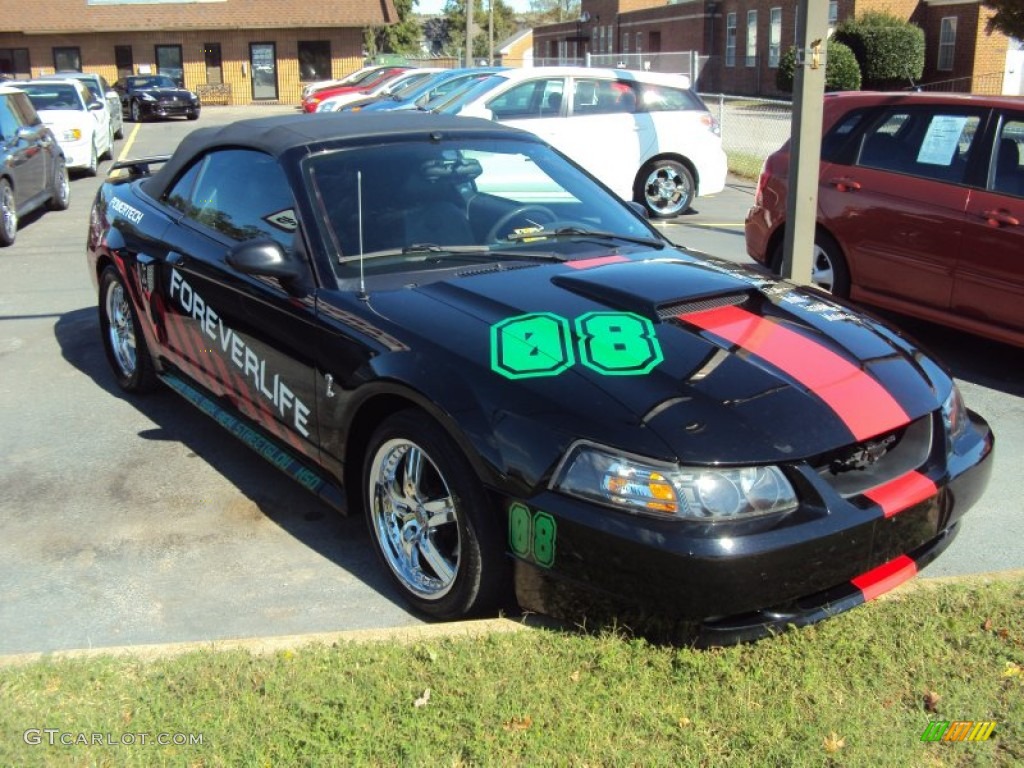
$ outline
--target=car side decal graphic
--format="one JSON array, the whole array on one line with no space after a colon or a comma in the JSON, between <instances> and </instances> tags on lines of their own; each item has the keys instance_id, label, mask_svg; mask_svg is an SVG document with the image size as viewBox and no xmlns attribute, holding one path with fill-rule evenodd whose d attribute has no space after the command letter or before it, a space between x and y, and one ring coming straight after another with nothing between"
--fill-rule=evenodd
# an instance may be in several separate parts
<instances>
[{"instance_id":1,"label":"car side decal graphic","mask_svg":"<svg viewBox=\"0 0 1024 768\"><path fill-rule=\"evenodd\" d=\"M736 306L728 306L709 310L678 315L679 320L705 330L764 360L798 381L825 402L844 423L857 440L863 440L907 424L911 419L891 394L877 381L861 369L815 341L781 325Z\"/></svg>"}]
</instances>

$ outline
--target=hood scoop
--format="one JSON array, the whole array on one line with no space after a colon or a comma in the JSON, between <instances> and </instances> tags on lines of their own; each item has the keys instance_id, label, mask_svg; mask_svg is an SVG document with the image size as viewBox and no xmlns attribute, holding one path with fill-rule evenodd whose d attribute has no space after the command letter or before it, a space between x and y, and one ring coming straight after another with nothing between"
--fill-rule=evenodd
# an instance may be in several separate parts
<instances>
[{"instance_id":1,"label":"hood scoop","mask_svg":"<svg viewBox=\"0 0 1024 768\"><path fill-rule=\"evenodd\" d=\"M743 303L750 296L751 286L727 274L706 269L687 262L671 260L609 264L573 274L559 274L551 278L553 283L559 287L598 302L614 310L627 311L662 320L681 314Z\"/></svg>"}]
</instances>

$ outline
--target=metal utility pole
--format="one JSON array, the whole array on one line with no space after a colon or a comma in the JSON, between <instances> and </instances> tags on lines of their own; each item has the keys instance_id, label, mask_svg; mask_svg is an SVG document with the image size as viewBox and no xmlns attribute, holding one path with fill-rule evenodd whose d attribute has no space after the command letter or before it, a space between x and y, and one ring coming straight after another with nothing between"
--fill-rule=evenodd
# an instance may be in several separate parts
<instances>
[{"instance_id":1,"label":"metal utility pole","mask_svg":"<svg viewBox=\"0 0 1024 768\"><path fill-rule=\"evenodd\" d=\"M466 42L465 61L464 66L469 67L473 66L473 4L474 0L466 0Z\"/></svg>"},{"instance_id":2,"label":"metal utility pole","mask_svg":"<svg viewBox=\"0 0 1024 768\"><path fill-rule=\"evenodd\" d=\"M821 143L823 101L826 69L827 4L818 0L799 0L797 7L796 47L797 53L794 80L792 128L787 206L789 225L786 229L781 274L799 284L809 284L812 275Z\"/></svg>"}]
</instances>

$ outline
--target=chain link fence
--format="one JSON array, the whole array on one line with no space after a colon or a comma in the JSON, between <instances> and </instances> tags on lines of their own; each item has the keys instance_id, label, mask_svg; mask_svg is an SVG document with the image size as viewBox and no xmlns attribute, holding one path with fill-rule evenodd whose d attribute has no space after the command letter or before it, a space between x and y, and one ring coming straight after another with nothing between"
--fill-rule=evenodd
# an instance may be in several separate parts
<instances>
[{"instance_id":1,"label":"chain link fence","mask_svg":"<svg viewBox=\"0 0 1024 768\"><path fill-rule=\"evenodd\" d=\"M701 93L702 97L711 112L719 121L724 149L728 157L729 169L732 174L756 180L766 157L778 149L791 136L792 124L792 106L790 102L720 94Z\"/></svg>"}]
</instances>

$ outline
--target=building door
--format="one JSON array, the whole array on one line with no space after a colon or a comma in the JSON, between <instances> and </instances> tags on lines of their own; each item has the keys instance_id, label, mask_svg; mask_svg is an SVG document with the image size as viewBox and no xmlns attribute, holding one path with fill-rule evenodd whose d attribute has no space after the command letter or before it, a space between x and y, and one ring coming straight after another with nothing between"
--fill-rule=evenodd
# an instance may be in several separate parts
<instances>
[{"instance_id":1,"label":"building door","mask_svg":"<svg viewBox=\"0 0 1024 768\"><path fill-rule=\"evenodd\" d=\"M115 64L117 69L117 79L122 79L134 74L134 68L132 48L130 45L118 45L114 47Z\"/></svg>"},{"instance_id":2,"label":"building door","mask_svg":"<svg viewBox=\"0 0 1024 768\"><path fill-rule=\"evenodd\" d=\"M181 45L157 45L155 49L157 74L165 75L172 78L180 87L184 87L184 79L182 49Z\"/></svg>"},{"instance_id":3,"label":"building door","mask_svg":"<svg viewBox=\"0 0 1024 768\"><path fill-rule=\"evenodd\" d=\"M222 60L221 47L220 43L206 43L204 46L204 51L206 74L206 83L210 85L218 85L223 83L222 70Z\"/></svg>"},{"instance_id":4,"label":"building door","mask_svg":"<svg viewBox=\"0 0 1024 768\"><path fill-rule=\"evenodd\" d=\"M252 99L257 100L276 100L278 96L276 65L276 52L274 43L250 43L250 59L252 74Z\"/></svg>"}]
</instances>

